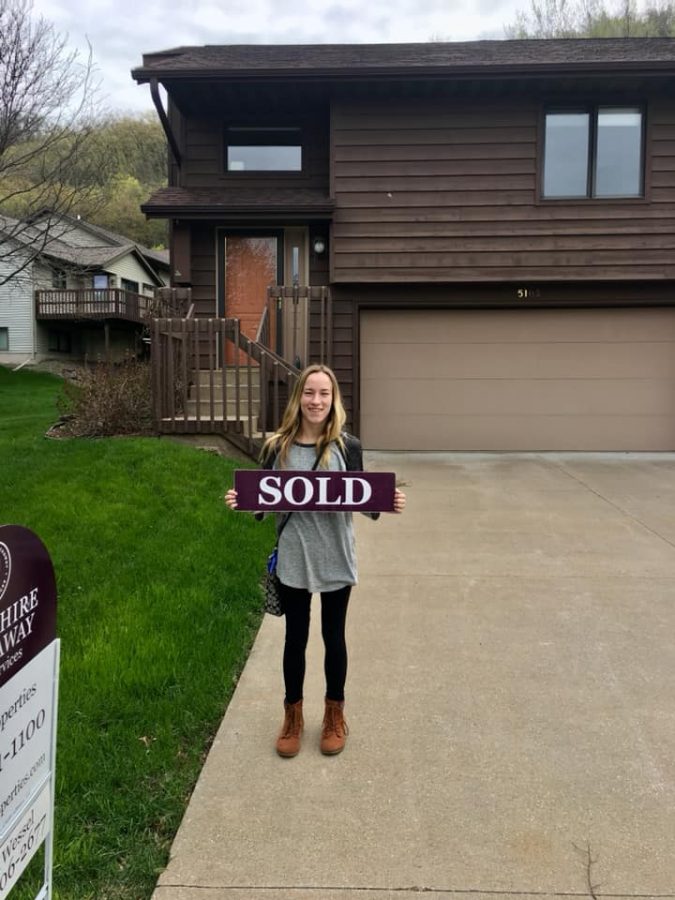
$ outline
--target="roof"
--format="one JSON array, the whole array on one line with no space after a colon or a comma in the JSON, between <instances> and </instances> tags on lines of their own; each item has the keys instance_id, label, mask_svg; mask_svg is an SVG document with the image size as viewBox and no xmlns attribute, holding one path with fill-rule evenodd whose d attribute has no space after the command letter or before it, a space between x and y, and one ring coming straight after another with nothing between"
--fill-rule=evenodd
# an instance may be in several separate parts
<instances>
[{"instance_id":1,"label":"roof","mask_svg":"<svg viewBox=\"0 0 675 900\"><path fill-rule=\"evenodd\" d=\"M23 246L34 248L39 247L40 254L54 260L82 269L102 268L110 265L120 258L130 253L136 255L152 271L154 265L169 266L169 251L154 251L137 244L128 238L75 217L57 213L44 209L23 221L0 215L0 232ZM83 228L91 234L100 236L100 244L93 246L83 246L72 243L68 240L68 233L76 228ZM58 224L52 223L46 238L44 230L40 228L40 221L51 216L58 219Z\"/></svg>"},{"instance_id":2,"label":"roof","mask_svg":"<svg viewBox=\"0 0 675 900\"><path fill-rule=\"evenodd\" d=\"M301 213L309 215L326 216L333 211L335 203L329 196L320 190L306 189L277 189L271 188L266 190L238 188L204 189L190 189L174 187L160 188L140 208L147 214L159 217L177 214L221 214L225 211L230 215L264 212L268 216L278 213Z\"/></svg>"},{"instance_id":3,"label":"roof","mask_svg":"<svg viewBox=\"0 0 675 900\"><path fill-rule=\"evenodd\" d=\"M675 69L675 38L608 38L602 39L500 40L444 43L373 44L223 45L187 46L143 55L143 65L132 71L132 76L141 83L153 78L231 76L236 78L291 75L295 77L326 75L334 78L394 74L404 71L439 75L443 74L511 71L534 72L554 69L579 70L601 70L614 67Z\"/></svg>"}]
</instances>

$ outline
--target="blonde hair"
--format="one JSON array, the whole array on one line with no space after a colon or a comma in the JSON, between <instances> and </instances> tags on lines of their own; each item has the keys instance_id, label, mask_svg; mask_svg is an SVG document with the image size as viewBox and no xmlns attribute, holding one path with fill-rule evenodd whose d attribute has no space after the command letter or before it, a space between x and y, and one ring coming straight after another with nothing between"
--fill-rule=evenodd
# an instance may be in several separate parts
<instances>
[{"instance_id":1,"label":"blonde hair","mask_svg":"<svg viewBox=\"0 0 675 900\"><path fill-rule=\"evenodd\" d=\"M265 441L261 455L261 460L268 459L271 455L277 456L281 469L285 466L290 448L295 441L302 425L301 399L308 378L313 374L322 373L329 377L332 387L332 401L330 410L324 424L324 429L317 443L317 453L320 467L326 468L330 457L330 444L336 441L344 452L344 445L342 434L346 416L337 379L332 369L322 364L313 364L303 370L295 385L287 405L279 429Z\"/></svg>"}]
</instances>

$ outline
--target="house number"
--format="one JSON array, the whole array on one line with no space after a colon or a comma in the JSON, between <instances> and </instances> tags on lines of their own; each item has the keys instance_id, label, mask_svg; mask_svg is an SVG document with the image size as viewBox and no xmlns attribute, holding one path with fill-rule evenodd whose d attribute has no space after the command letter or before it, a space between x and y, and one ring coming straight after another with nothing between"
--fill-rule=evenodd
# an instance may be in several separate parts
<instances>
[{"instance_id":1,"label":"house number","mask_svg":"<svg viewBox=\"0 0 675 900\"><path fill-rule=\"evenodd\" d=\"M517 288L517 295L518 299L524 299L537 298L541 296L540 288Z\"/></svg>"}]
</instances>

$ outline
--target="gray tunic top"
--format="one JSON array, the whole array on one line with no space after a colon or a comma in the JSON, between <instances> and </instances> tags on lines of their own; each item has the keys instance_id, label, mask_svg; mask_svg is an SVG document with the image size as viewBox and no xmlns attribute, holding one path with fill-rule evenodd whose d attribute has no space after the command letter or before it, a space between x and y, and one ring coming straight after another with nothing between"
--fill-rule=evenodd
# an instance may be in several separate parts
<instances>
[{"instance_id":1,"label":"gray tunic top","mask_svg":"<svg viewBox=\"0 0 675 900\"><path fill-rule=\"evenodd\" d=\"M283 584L296 588L303 588L313 593L337 590L347 585L354 585L357 581L357 572L352 512L310 512L294 511L282 533L279 542L277 574ZM316 454L315 445L294 444L290 449L285 468L296 470L311 470L315 462ZM345 462L337 446L332 445L328 470L333 471L346 471ZM277 524L278 528L285 514L277 514Z\"/></svg>"}]
</instances>

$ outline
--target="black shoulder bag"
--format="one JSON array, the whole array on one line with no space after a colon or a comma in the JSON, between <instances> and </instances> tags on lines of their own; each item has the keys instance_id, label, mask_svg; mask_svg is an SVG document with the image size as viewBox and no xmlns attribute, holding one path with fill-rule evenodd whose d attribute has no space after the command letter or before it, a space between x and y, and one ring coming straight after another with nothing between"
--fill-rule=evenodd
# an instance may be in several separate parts
<instances>
[{"instance_id":1,"label":"black shoulder bag","mask_svg":"<svg viewBox=\"0 0 675 900\"><path fill-rule=\"evenodd\" d=\"M267 569L263 584L265 600L264 605L264 611L272 615L279 616L283 616L285 612L279 588L280 582L277 573L278 545L282 533L292 515L292 511L287 513L280 526L277 535L277 542L269 556L267 562ZM311 470L313 471L317 468L319 461L318 455Z\"/></svg>"}]
</instances>

